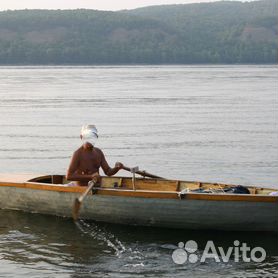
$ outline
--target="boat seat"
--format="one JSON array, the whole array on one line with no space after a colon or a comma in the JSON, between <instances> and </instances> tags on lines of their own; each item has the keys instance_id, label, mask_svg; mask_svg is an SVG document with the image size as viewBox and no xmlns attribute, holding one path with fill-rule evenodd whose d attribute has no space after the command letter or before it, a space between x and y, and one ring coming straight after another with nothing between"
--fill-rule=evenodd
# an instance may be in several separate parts
<instances>
[{"instance_id":1,"label":"boat seat","mask_svg":"<svg viewBox=\"0 0 278 278\"><path fill-rule=\"evenodd\" d=\"M102 176L101 181L100 187L105 188L113 188L122 187L122 178L120 177L103 177Z\"/></svg>"},{"instance_id":2,"label":"boat seat","mask_svg":"<svg viewBox=\"0 0 278 278\"><path fill-rule=\"evenodd\" d=\"M178 181L167 180L149 179L139 178L135 179L135 189L137 190L141 190L160 191L170 191L172 192L177 190ZM128 178L124 178L122 182L122 187L128 189L133 189L133 186L132 179Z\"/></svg>"}]
</instances>

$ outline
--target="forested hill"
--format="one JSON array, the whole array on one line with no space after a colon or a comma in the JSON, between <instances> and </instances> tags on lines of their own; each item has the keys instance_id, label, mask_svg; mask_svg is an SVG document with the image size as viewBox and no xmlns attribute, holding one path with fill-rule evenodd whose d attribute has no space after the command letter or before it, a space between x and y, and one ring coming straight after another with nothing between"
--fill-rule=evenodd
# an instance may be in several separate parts
<instances>
[{"instance_id":1,"label":"forested hill","mask_svg":"<svg viewBox=\"0 0 278 278\"><path fill-rule=\"evenodd\" d=\"M115 12L88 10L34 10L6 11L0 12L0 64L129 64L133 63L160 64L223 63L277 63L278 36L278 0L265 0L253 2L241 2L229 1L195 4L154 6L132 10L127 10Z\"/></svg>"}]
</instances>

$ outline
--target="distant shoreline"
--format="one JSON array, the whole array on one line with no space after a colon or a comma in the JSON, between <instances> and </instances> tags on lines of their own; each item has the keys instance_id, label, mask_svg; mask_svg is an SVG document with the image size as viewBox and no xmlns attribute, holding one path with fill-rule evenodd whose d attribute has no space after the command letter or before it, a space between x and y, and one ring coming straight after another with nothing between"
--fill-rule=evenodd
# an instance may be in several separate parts
<instances>
[{"instance_id":1,"label":"distant shoreline","mask_svg":"<svg viewBox=\"0 0 278 278\"><path fill-rule=\"evenodd\" d=\"M223 1L197 4L152 6L138 9L113 12L79 9L81 10L27 10L0 12L0 65L87 65L91 66L112 65L193 65L205 64L209 65L236 64L277 64L278 37L278 0L262 0L249 2Z\"/></svg>"},{"instance_id":2,"label":"distant shoreline","mask_svg":"<svg viewBox=\"0 0 278 278\"><path fill-rule=\"evenodd\" d=\"M149 64L145 63L147 64L0 64L0 67L111 67L136 67L153 66L157 67L162 66L162 67L171 66L221 66L278 66L278 63L251 63L229 64L225 63L213 64L208 64L204 63L196 64Z\"/></svg>"}]
</instances>

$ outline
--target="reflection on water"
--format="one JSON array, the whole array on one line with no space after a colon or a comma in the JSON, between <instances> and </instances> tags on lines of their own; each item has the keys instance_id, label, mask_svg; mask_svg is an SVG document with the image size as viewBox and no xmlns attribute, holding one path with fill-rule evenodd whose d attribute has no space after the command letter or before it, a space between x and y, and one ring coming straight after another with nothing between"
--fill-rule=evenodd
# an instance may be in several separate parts
<instances>
[{"instance_id":1,"label":"reflection on water","mask_svg":"<svg viewBox=\"0 0 278 278\"><path fill-rule=\"evenodd\" d=\"M34 277L55 277L84 277L85 273L91 277L130 277L131 273L138 277L149 277L153 276L166 277L212 277L224 275L228 277L252 277L264 274L278 275L278 238L276 234L253 233L205 232L122 226L91 222L80 220L76 225L71 219L1 210L0 215L1 222L0 233L0 254L1 266L0 273L1 277L23 277L27 276ZM228 263L217 263L213 260L203 263L176 265L172 259L172 253L177 247L178 242L185 242L189 240L195 240L198 244L197 254L201 255L208 240L213 240L216 246L225 248L224 250L233 245L234 240L245 242L252 248L259 246L265 248L267 255L266 261L259 263L252 263L234 262L232 257Z\"/></svg>"}]
</instances>

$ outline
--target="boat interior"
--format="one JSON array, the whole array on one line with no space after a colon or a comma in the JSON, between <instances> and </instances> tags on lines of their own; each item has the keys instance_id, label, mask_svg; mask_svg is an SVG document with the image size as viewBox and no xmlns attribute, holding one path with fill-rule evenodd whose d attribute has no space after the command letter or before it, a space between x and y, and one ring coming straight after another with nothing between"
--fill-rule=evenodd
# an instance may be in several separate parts
<instances>
[{"instance_id":1,"label":"boat interior","mask_svg":"<svg viewBox=\"0 0 278 278\"><path fill-rule=\"evenodd\" d=\"M157 191L190 193L238 193L236 192L231 192L230 190L236 187L241 187L243 186L217 183L194 182L192 181L168 180L163 179L137 178L133 181L133 179L129 177L101 177L101 181L95 186L96 188L119 189L123 190L127 189L132 190ZM68 181L64 175L47 175L30 179L26 182L60 185L63 186L74 186L73 182ZM264 188L252 186L244 186L244 188L248 189L249 193L245 194L267 195L278 190L268 188Z\"/></svg>"}]
</instances>

